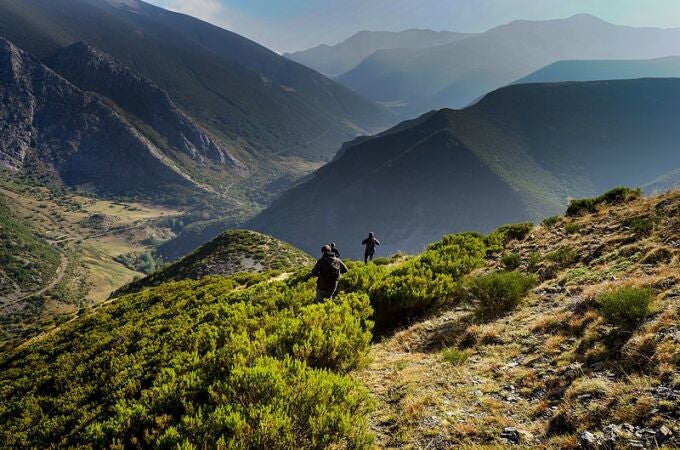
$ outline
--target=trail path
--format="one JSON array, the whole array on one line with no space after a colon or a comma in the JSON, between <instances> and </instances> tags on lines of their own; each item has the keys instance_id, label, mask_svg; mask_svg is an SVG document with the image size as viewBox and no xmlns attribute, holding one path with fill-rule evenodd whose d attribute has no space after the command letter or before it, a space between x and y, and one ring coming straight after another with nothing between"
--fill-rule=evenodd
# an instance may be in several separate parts
<instances>
[{"instance_id":1,"label":"trail path","mask_svg":"<svg viewBox=\"0 0 680 450\"><path fill-rule=\"evenodd\" d=\"M17 304L29 298L41 295L55 287L59 283L63 280L66 270L68 266L68 259L65 255L61 255L61 259L60 266L58 267L54 277L51 282L42 288L36 291L24 294L10 302L0 305L0 312L4 309Z\"/></svg>"}]
</instances>

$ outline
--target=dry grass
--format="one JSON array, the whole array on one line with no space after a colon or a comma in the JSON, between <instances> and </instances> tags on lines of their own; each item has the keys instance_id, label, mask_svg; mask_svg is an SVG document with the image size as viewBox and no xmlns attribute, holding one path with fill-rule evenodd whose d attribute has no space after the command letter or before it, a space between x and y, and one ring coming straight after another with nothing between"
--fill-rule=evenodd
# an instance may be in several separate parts
<instances>
[{"instance_id":1,"label":"dry grass","mask_svg":"<svg viewBox=\"0 0 680 450\"><path fill-rule=\"evenodd\" d=\"M666 425L680 433L678 405L654 394L656 386L680 388L680 269L680 216L667 211L680 210L680 192L639 200L622 207L602 207L596 214L578 218L579 233L566 234L563 221L553 227L537 227L525 241L511 243L505 252L517 253L525 262L534 254L542 255L535 271L543 280L526 302L508 316L486 324L475 324L467 311L449 311L403 330L373 348L373 364L355 375L368 386L379 405L371 419L379 448L504 448L500 435L506 426L518 428L525 448L579 448L578 431L587 429L595 431L610 423L627 423L649 427ZM602 291L619 286L651 287L655 298L648 317L636 330L625 332L605 321L595 300ZM652 232L644 236L635 236L621 224L626 217L651 217L657 222ZM568 245L578 256L577 262L557 269L545 256ZM464 364L452 365L441 356L441 350L454 346L470 353ZM503 267L500 260L493 260L483 270Z\"/></svg>"}]
</instances>

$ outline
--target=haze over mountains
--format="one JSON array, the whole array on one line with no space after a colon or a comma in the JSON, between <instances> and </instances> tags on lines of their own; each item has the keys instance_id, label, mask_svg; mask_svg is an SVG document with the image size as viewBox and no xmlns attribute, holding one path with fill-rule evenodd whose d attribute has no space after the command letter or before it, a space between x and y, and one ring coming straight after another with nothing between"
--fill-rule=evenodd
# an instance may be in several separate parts
<instances>
[{"instance_id":1,"label":"haze over mountains","mask_svg":"<svg viewBox=\"0 0 680 450\"><path fill-rule=\"evenodd\" d=\"M464 107L488 92L513 82L545 66L561 60L584 59L646 59L680 55L680 29L638 28L614 25L588 15L578 15L567 19L540 21L516 21L446 44L422 48L387 48L377 50L351 70L337 77L338 81L376 101L390 105L405 118L414 116L433 109ZM331 51L327 49L321 60ZM315 62L308 61L308 65L315 66Z\"/></svg>"},{"instance_id":2,"label":"haze over mountains","mask_svg":"<svg viewBox=\"0 0 680 450\"><path fill-rule=\"evenodd\" d=\"M312 68L328 76L334 77L342 75L354 68L365 59L378 50L395 49L420 49L455 42L471 35L472 34L443 31L439 32L429 30L412 29L399 32L375 31L361 31L342 42L333 46L323 44L307 50L284 54L288 58Z\"/></svg>"},{"instance_id":3,"label":"haze over mountains","mask_svg":"<svg viewBox=\"0 0 680 450\"><path fill-rule=\"evenodd\" d=\"M233 185L228 195L235 195L240 191L259 198L267 195L261 188L280 177L293 178L330 158L344 140L390 125L393 120L384 109L319 74L233 33L193 18L161 9L137 0L30 0L24 1L0 0L0 34L25 51L47 61L73 83L108 99L129 122L145 131L140 133L152 141L166 141L181 170L220 192ZM151 120L148 113L159 108L165 109L158 118ZM74 47L67 51L62 49L82 41L88 44ZM128 94L135 92L137 103Z\"/></svg>"},{"instance_id":4,"label":"haze over mountains","mask_svg":"<svg viewBox=\"0 0 680 450\"><path fill-rule=\"evenodd\" d=\"M360 240L370 231L375 231L383 243L380 253L389 254L397 250L418 251L427 243L446 233L472 230L485 232L505 223L540 218L563 211L569 198L589 196L616 185L642 185L680 166L678 143L680 139L680 79L642 79L634 80L570 83L516 85L497 90L475 105L460 111L444 109L374 138L358 140L346 148L340 157L315 173L313 177L285 193L248 225L312 252L323 242L334 238L349 256L358 257L361 251Z\"/></svg>"},{"instance_id":5,"label":"haze over mountains","mask_svg":"<svg viewBox=\"0 0 680 450\"><path fill-rule=\"evenodd\" d=\"M680 78L680 56L669 56L662 58L639 60L582 60L560 61L545 67L517 81L512 84L572 81L588 81L645 78Z\"/></svg>"}]
</instances>

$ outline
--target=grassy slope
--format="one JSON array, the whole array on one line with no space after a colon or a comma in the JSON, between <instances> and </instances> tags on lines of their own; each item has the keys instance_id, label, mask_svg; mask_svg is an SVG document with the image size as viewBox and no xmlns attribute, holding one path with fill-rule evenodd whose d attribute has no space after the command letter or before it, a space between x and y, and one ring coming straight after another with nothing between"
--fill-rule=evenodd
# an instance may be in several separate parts
<instances>
[{"instance_id":1,"label":"grassy slope","mask_svg":"<svg viewBox=\"0 0 680 450\"><path fill-rule=\"evenodd\" d=\"M203 245L188 255L155 273L132 283L118 290L114 295L124 294L138 291L146 287L155 286L171 281L176 281L186 279L197 279L211 275L217 275L228 276L238 272L263 272L275 270L292 269L302 266L306 266L314 261L310 256L290 245L266 235L246 230L229 230Z\"/></svg>"},{"instance_id":2,"label":"grassy slope","mask_svg":"<svg viewBox=\"0 0 680 450\"><path fill-rule=\"evenodd\" d=\"M525 445L575 448L578 432L626 422L655 432L665 426L677 433L679 412L673 399L680 389L680 346L673 328L680 317L677 234L680 230L680 192L614 207L602 205L596 215L560 219L550 228L536 228L521 240L508 241L504 252L516 252L522 262L518 271L536 273L542 281L516 309L505 316L480 323L465 302L468 280L501 267L497 236L459 235L445 238L420 256L379 261L367 266L352 264L336 300L313 305L313 284L306 267L283 280L270 274L254 274L170 283L121 298L0 357L0 415L3 441L15 446L31 446L121 443L126 446L233 445L249 448L371 448L366 419L369 403L362 382L377 402L368 420L380 448L447 448L454 446L500 446L503 427L515 426ZM654 298L649 317L630 335L604 319L593 298L611 286L630 285L651 286ZM372 347L373 362L366 366L371 315L384 339ZM462 349L467 359L448 352L446 361L440 350L452 347ZM391 335L395 326L410 319L413 324ZM571 258L556 258L569 245Z\"/></svg>"},{"instance_id":3,"label":"grassy slope","mask_svg":"<svg viewBox=\"0 0 680 450\"><path fill-rule=\"evenodd\" d=\"M676 330L680 315L680 255L677 238L680 234L680 191L639 201L622 207L601 207L597 214L560 220L553 228L537 227L525 241L509 243L505 251L520 254L523 272L534 257L538 258L531 270L544 278L515 312L488 323L477 323L466 307L449 310L403 330L373 348L373 364L357 374L379 402L371 421L381 448L446 448L485 443L489 446L501 445L504 427L518 428L522 442L529 447L577 448L579 434L587 429L597 435L606 425L628 423L656 431L664 424L678 436L680 411L675 400L680 392L680 344ZM601 316L594 297L614 285L652 286L655 298L649 318L631 334L611 325ZM636 235L625 223L630 217L651 217L656 225L648 234ZM572 249L577 259L559 267L547 256L566 247ZM468 359L458 366L447 362L441 350L453 347L465 351ZM496 256L481 271L493 270L503 265ZM570 234L565 231L566 224L580 224L580 232ZM625 437L618 444L625 446Z\"/></svg>"}]
</instances>

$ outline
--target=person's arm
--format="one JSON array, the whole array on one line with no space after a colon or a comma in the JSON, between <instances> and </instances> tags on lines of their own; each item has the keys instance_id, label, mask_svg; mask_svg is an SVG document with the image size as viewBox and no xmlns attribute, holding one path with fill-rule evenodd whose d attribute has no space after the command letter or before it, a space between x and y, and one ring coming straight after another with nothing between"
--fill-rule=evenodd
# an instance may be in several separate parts
<instances>
[{"instance_id":1,"label":"person's arm","mask_svg":"<svg viewBox=\"0 0 680 450\"><path fill-rule=\"evenodd\" d=\"M340 273L343 274L348 272L349 270L345 264L343 263L345 262L340 261Z\"/></svg>"},{"instance_id":2,"label":"person's arm","mask_svg":"<svg viewBox=\"0 0 680 450\"><path fill-rule=\"evenodd\" d=\"M320 261L317 261L313 269L312 270L312 275L314 276L318 276L321 274L320 267Z\"/></svg>"},{"instance_id":3,"label":"person's arm","mask_svg":"<svg viewBox=\"0 0 680 450\"><path fill-rule=\"evenodd\" d=\"M365 239L362 241L362 245L366 245L367 241L367 239Z\"/></svg>"},{"instance_id":4,"label":"person's arm","mask_svg":"<svg viewBox=\"0 0 680 450\"><path fill-rule=\"evenodd\" d=\"M379 246L381 245L379 241L376 239L375 240L375 244Z\"/></svg>"}]
</instances>

